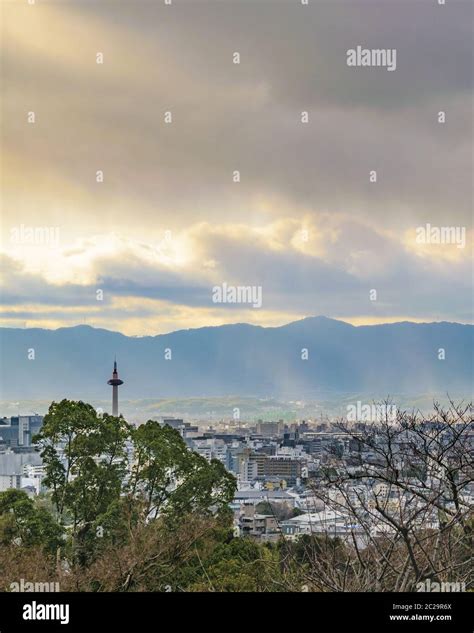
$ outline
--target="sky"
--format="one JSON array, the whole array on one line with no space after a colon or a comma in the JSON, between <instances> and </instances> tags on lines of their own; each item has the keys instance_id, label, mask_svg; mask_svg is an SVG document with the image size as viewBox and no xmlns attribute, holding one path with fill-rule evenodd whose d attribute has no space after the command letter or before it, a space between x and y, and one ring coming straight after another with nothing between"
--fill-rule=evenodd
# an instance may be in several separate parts
<instances>
[{"instance_id":1,"label":"sky","mask_svg":"<svg viewBox=\"0 0 474 633\"><path fill-rule=\"evenodd\" d=\"M364 0L247 0L127 0L35 0L34 4L18 0L2 2L2 236L2 326L55 328L85 323L134 335L156 334L185 328L241 322L275 326L312 315L325 315L358 325L406 320L472 322L472 171L472 3L468 0ZM396 68L347 66L347 50L361 48L396 50ZM262 304L213 302L214 287L261 287ZM443 245L419 236L426 225L455 231Z\"/></svg>"}]
</instances>

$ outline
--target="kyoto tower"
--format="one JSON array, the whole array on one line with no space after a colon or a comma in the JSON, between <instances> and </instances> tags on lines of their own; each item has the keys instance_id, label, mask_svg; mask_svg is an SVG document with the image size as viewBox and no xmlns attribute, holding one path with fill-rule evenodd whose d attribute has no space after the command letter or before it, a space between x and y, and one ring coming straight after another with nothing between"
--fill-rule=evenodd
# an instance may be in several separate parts
<instances>
[{"instance_id":1,"label":"kyoto tower","mask_svg":"<svg viewBox=\"0 0 474 633\"><path fill-rule=\"evenodd\" d=\"M114 367L112 377L107 383L112 386L113 390L112 395L112 415L116 417L119 415L118 410L118 387L124 383L118 376L117 367L117 363L114 359Z\"/></svg>"}]
</instances>

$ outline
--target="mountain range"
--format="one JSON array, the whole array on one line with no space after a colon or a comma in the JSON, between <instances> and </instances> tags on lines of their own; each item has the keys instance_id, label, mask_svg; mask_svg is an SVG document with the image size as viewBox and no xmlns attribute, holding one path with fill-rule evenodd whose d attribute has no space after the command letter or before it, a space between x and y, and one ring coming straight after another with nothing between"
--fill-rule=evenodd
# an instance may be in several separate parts
<instances>
[{"instance_id":1,"label":"mountain range","mask_svg":"<svg viewBox=\"0 0 474 633\"><path fill-rule=\"evenodd\" d=\"M397 393L415 394L452 392L470 394L473 382L473 340L474 326L448 322L422 323L405 322L357 327L342 321L321 317L309 317L280 327L267 327L239 324L183 330L157 336L129 337L117 332L86 326L60 328L55 330L0 328L0 341L2 354L0 398L4 400L44 398L57 399L65 397L86 400L110 397L108 384L115 355L124 385L119 389L122 398L216 397L226 395L290 398L316 398L320 395L353 392L386 395Z\"/></svg>"}]
</instances>

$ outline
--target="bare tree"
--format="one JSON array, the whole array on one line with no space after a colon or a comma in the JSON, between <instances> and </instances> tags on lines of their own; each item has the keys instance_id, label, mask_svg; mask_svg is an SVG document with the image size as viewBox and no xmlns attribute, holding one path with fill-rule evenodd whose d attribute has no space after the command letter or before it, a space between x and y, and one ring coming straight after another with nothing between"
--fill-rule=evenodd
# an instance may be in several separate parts
<instances>
[{"instance_id":1,"label":"bare tree","mask_svg":"<svg viewBox=\"0 0 474 633\"><path fill-rule=\"evenodd\" d=\"M397 412L396 420L386 418L370 424L352 424L342 420L337 423L337 429L347 437L349 449L344 457L333 458L323 469L322 478L312 483L313 493L323 501L328 517L326 526L314 526L322 534L309 536L302 543L302 576L314 589L337 591L413 591L423 581L464 583L468 589L472 565L471 555L472 547L473 442L472 405L456 405L451 401L446 409L435 403L433 414L426 418L419 413Z\"/></svg>"}]
</instances>

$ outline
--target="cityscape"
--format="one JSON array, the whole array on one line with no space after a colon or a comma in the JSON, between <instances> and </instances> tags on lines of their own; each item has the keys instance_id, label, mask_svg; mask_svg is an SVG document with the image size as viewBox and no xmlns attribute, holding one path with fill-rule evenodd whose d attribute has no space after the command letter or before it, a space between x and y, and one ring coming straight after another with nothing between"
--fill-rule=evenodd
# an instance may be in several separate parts
<instances>
[{"instance_id":1,"label":"cityscape","mask_svg":"<svg viewBox=\"0 0 474 633\"><path fill-rule=\"evenodd\" d=\"M474 428L472 424L472 406L452 403L446 412L436 404L434 415L426 417L399 411L393 402L364 404L359 401L354 405L348 405L346 419L307 419L289 423L282 420L241 420L239 408L235 408L230 419L207 425L175 417L163 416L146 423L168 428L178 435L186 450L203 458L211 464L219 462L232 477L234 494L227 505L232 512L232 532L235 538L248 538L259 543L279 543L282 539L296 542L305 536L323 536L364 551L374 543L396 538L400 528L394 517L403 517L401 525L408 523L414 535L420 529L425 539L445 529L446 522L464 523L471 514L474 503ZM42 431L44 416L35 414L2 418L0 424L0 491L19 490L31 497L48 495L48 469L43 463L37 443ZM111 419L124 419L120 413L119 389L125 382L119 378L118 364L115 358L111 377L106 383L112 387ZM70 445L57 435L58 458L63 473L68 472L74 481L70 463ZM132 443L126 442L124 480L130 478L140 460ZM180 487L180 477L169 476L167 486L171 493ZM471 574L467 559L462 569L462 586L464 590ZM323 574L314 585L323 591L329 587ZM349 590L350 586L337 586L338 578L332 578L333 590ZM413 589L419 578L402 578ZM110 415L100 409L95 413L99 419ZM104 456L99 454L93 459L100 464ZM456 472L456 481L449 479L449 472Z\"/></svg>"},{"instance_id":2,"label":"cityscape","mask_svg":"<svg viewBox=\"0 0 474 633\"><path fill-rule=\"evenodd\" d=\"M472 633L474 500L473 129L473 2L469 0L64 0L11 0L0 2L0 213L0 633L65 630L74 633L196 633L291 633L296 630L342 633L438 632Z\"/></svg>"}]
</instances>

